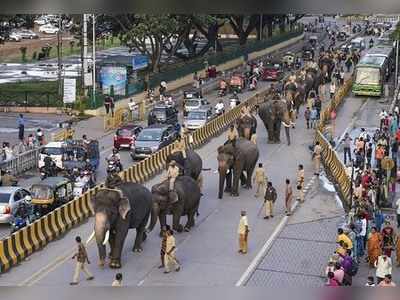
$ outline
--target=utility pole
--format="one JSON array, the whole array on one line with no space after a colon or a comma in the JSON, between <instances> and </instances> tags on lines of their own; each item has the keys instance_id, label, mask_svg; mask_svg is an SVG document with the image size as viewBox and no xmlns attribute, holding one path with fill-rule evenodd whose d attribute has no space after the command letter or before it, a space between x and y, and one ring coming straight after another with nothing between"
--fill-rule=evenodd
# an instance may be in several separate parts
<instances>
[{"instance_id":1,"label":"utility pole","mask_svg":"<svg viewBox=\"0 0 400 300\"><path fill-rule=\"evenodd\" d=\"M259 27L260 35L260 42L263 38L263 14L260 14L260 29Z\"/></svg>"},{"instance_id":2,"label":"utility pole","mask_svg":"<svg viewBox=\"0 0 400 300\"><path fill-rule=\"evenodd\" d=\"M88 72L88 68L87 57L88 59L87 50L88 46L87 35L87 21L88 17L87 14L83 14L83 30L82 34L83 46L82 67L82 80L83 84L84 96L88 95L87 94L87 87L86 89L87 84L86 79L86 75Z\"/></svg>"},{"instance_id":3,"label":"utility pole","mask_svg":"<svg viewBox=\"0 0 400 300\"><path fill-rule=\"evenodd\" d=\"M395 62L396 60L395 71L395 88L399 87L398 86L398 79L399 63L399 39L397 39L396 42L396 58Z\"/></svg>"},{"instance_id":4,"label":"utility pole","mask_svg":"<svg viewBox=\"0 0 400 300\"><path fill-rule=\"evenodd\" d=\"M58 93L61 100L63 92L62 75L62 67L61 63L62 49L62 39L61 35L62 25L61 16L59 13L58 18L58 22L57 41L57 48L58 68Z\"/></svg>"},{"instance_id":5,"label":"utility pole","mask_svg":"<svg viewBox=\"0 0 400 300\"><path fill-rule=\"evenodd\" d=\"M95 19L96 17L94 13L92 17L93 18L92 23L92 59L93 63L92 70L92 88L93 86L92 93L92 97L93 107L95 107L96 103L96 94L95 96L96 90L96 45L95 25Z\"/></svg>"}]
</instances>

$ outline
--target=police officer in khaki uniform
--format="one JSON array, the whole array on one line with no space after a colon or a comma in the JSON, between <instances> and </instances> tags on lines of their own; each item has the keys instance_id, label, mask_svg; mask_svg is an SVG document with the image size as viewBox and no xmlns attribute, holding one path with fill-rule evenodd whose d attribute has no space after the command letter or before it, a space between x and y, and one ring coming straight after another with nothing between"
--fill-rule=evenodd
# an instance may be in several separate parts
<instances>
[{"instance_id":1,"label":"police officer in khaki uniform","mask_svg":"<svg viewBox=\"0 0 400 300\"><path fill-rule=\"evenodd\" d=\"M320 168L321 156L322 149L321 147L319 141L317 141L315 145L313 153L314 169L314 175L320 176L319 175Z\"/></svg>"},{"instance_id":2,"label":"police officer in khaki uniform","mask_svg":"<svg viewBox=\"0 0 400 300\"><path fill-rule=\"evenodd\" d=\"M260 194L260 189L262 189L261 193L264 194L264 192L266 184L266 176L263 168L263 164L261 163L259 163L259 164L255 171L255 175L253 179L253 183L255 183L257 187L255 197L258 197Z\"/></svg>"},{"instance_id":3,"label":"police officer in khaki uniform","mask_svg":"<svg viewBox=\"0 0 400 300\"><path fill-rule=\"evenodd\" d=\"M177 194L174 189L175 183L176 178L179 176L179 169L174 160L172 160L169 164L169 166L167 172L167 178L169 181L169 196L170 202L171 204L176 202L178 201L178 197Z\"/></svg>"},{"instance_id":4,"label":"police officer in khaki uniform","mask_svg":"<svg viewBox=\"0 0 400 300\"><path fill-rule=\"evenodd\" d=\"M77 253L71 258L74 259L76 258L77 261L73 278L72 282L70 282L70 285L77 285L78 283L80 272L83 271L87 277L87 280L93 280L94 276L90 273L85 264L86 263L90 264L87 253L85 247L81 241L80 235L75 238L77 245Z\"/></svg>"},{"instance_id":5,"label":"police officer in khaki uniform","mask_svg":"<svg viewBox=\"0 0 400 300\"><path fill-rule=\"evenodd\" d=\"M303 193L304 185L304 176L305 176L304 172L304 168L302 164L301 163L298 167L297 176L297 187L298 193L297 200L301 202L302 204L304 201L304 191Z\"/></svg>"},{"instance_id":6,"label":"police officer in khaki uniform","mask_svg":"<svg viewBox=\"0 0 400 300\"><path fill-rule=\"evenodd\" d=\"M174 149L174 152L181 152L184 160L186 159L186 148L185 139L180 135L178 135L177 142L177 143Z\"/></svg>"}]
</instances>

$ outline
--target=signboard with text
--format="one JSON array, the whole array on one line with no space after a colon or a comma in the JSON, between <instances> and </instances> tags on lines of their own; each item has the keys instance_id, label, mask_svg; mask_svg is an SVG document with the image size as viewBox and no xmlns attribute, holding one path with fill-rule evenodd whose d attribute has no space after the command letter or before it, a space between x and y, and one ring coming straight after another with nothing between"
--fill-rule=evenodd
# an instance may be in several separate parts
<instances>
[{"instance_id":1,"label":"signboard with text","mask_svg":"<svg viewBox=\"0 0 400 300\"><path fill-rule=\"evenodd\" d=\"M74 103L76 100L76 79L74 78L64 78L63 101L66 104L70 103Z\"/></svg>"}]
</instances>

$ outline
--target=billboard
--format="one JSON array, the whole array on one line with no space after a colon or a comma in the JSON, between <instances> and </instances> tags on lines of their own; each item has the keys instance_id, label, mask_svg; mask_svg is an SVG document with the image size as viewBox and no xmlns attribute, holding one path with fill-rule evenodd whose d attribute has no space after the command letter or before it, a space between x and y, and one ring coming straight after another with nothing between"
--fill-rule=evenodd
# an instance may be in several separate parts
<instances>
[{"instance_id":1,"label":"billboard","mask_svg":"<svg viewBox=\"0 0 400 300\"><path fill-rule=\"evenodd\" d=\"M64 86L63 101L65 104L70 103L74 103L76 99L76 79L74 78L64 78L63 83L64 81Z\"/></svg>"},{"instance_id":2,"label":"billboard","mask_svg":"<svg viewBox=\"0 0 400 300\"><path fill-rule=\"evenodd\" d=\"M132 59L132 64L133 70L138 70L146 68L148 65L148 57L144 55L136 54L135 54Z\"/></svg>"},{"instance_id":3,"label":"billboard","mask_svg":"<svg viewBox=\"0 0 400 300\"><path fill-rule=\"evenodd\" d=\"M111 89L113 85L114 95L126 95L127 73L126 67L105 66L101 68L100 77L101 77L102 89L103 94L108 94L109 96Z\"/></svg>"}]
</instances>

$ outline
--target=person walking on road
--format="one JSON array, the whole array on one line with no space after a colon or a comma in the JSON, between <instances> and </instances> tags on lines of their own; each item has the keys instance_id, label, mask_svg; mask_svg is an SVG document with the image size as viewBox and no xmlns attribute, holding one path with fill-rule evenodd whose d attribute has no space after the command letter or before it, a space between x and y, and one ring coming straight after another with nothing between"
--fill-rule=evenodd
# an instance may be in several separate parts
<instances>
[{"instance_id":1,"label":"person walking on road","mask_svg":"<svg viewBox=\"0 0 400 300\"><path fill-rule=\"evenodd\" d=\"M311 124L311 128L314 129L316 128L316 125L318 116L318 112L315 106L313 106L310 113Z\"/></svg>"},{"instance_id":2,"label":"person walking on road","mask_svg":"<svg viewBox=\"0 0 400 300\"><path fill-rule=\"evenodd\" d=\"M347 160L348 158L350 162L352 160L351 153L351 145L352 139L349 134L350 133L346 132L343 140L344 150L344 163L346 166Z\"/></svg>"},{"instance_id":3,"label":"person walking on road","mask_svg":"<svg viewBox=\"0 0 400 300\"><path fill-rule=\"evenodd\" d=\"M303 192L304 186L304 176L305 178L304 168L302 164L299 164L297 174L297 187L298 193L297 200L301 202L302 204L304 201L304 190Z\"/></svg>"},{"instance_id":4,"label":"person walking on road","mask_svg":"<svg viewBox=\"0 0 400 300\"><path fill-rule=\"evenodd\" d=\"M391 275L392 273L392 263L391 258L385 255L382 255L378 257L377 261L375 261L374 265L376 268L376 272L377 284L379 285L381 281L383 281L384 280L386 275Z\"/></svg>"},{"instance_id":5,"label":"person walking on road","mask_svg":"<svg viewBox=\"0 0 400 300\"><path fill-rule=\"evenodd\" d=\"M76 259L77 261L74 274L73 279L70 285L77 285L78 283L80 272L83 271L87 277L87 280L93 280L94 276L90 273L85 264L85 263L90 264L87 253L85 247L81 241L81 236L76 236L75 240L77 244L77 251L72 258L73 259L77 258Z\"/></svg>"},{"instance_id":6,"label":"person walking on road","mask_svg":"<svg viewBox=\"0 0 400 300\"><path fill-rule=\"evenodd\" d=\"M165 225L167 226L163 227L162 232L161 249L160 254L161 260L161 264L158 268L160 269L165 267L164 262L164 258L166 251L167 236L167 232L170 230L170 226L169 225Z\"/></svg>"},{"instance_id":7,"label":"person walking on road","mask_svg":"<svg viewBox=\"0 0 400 300\"><path fill-rule=\"evenodd\" d=\"M24 139L24 133L25 121L23 115L24 114L19 114L19 116L17 120L18 129L19 131L18 136L20 141L23 141Z\"/></svg>"},{"instance_id":8,"label":"person walking on road","mask_svg":"<svg viewBox=\"0 0 400 300\"><path fill-rule=\"evenodd\" d=\"M239 250L238 252L242 254L246 254L248 250L248 237L249 229L248 220L246 215L246 211L241 211L241 217L239 223L238 229L239 239Z\"/></svg>"},{"instance_id":9,"label":"person walking on road","mask_svg":"<svg viewBox=\"0 0 400 300\"><path fill-rule=\"evenodd\" d=\"M264 164L260 163L259 164L255 171L255 175L253 179L253 184L256 184L257 187L255 197L259 197L260 193L263 194L266 186L266 181L267 181L264 169L263 170L263 165Z\"/></svg>"},{"instance_id":10,"label":"person walking on road","mask_svg":"<svg viewBox=\"0 0 400 300\"><path fill-rule=\"evenodd\" d=\"M180 271L180 265L176 257L176 244L175 239L173 235L173 231L170 229L166 231L167 238L166 236L166 246L164 258L164 265L165 269L164 273L166 274L170 273L170 268L172 264L175 268L176 272Z\"/></svg>"},{"instance_id":11,"label":"person walking on road","mask_svg":"<svg viewBox=\"0 0 400 300\"><path fill-rule=\"evenodd\" d=\"M113 282L112 283L112 287L122 287L122 275L121 273L117 273Z\"/></svg>"},{"instance_id":12,"label":"person walking on road","mask_svg":"<svg viewBox=\"0 0 400 300\"><path fill-rule=\"evenodd\" d=\"M307 107L304 113L304 115L306 122L306 128L309 129L310 129L310 122L311 112L309 107Z\"/></svg>"},{"instance_id":13,"label":"person walking on road","mask_svg":"<svg viewBox=\"0 0 400 300\"><path fill-rule=\"evenodd\" d=\"M290 216L291 214L291 208L293 196L293 192L291 184L289 179L286 179L285 194L285 212L287 216Z\"/></svg>"},{"instance_id":14,"label":"person walking on road","mask_svg":"<svg viewBox=\"0 0 400 300\"><path fill-rule=\"evenodd\" d=\"M313 153L314 169L314 175L319 176L320 169L321 155L322 149L318 140L315 145Z\"/></svg>"},{"instance_id":15,"label":"person walking on road","mask_svg":"<svg viewBox=\"0 0 400 300\"><path fill-rule=\"evenodd\" d=\"M269 219L270 217L273 218L273 207L277 197L276 189L272 186L272 182L268 181L267 186L264 198L265 211L265 215L264 219Z\"/></svg>"},{"instance_id":16,"label":"person walking on road","mask_svg":"<svg viewBox=\"0 0 400 300\"><path fill-rule=\"evenodd\" d=\"M135 119L135 113L137 110L137 105L133 99L130 99L129 104L128 102L128 107L130 111L131 115L131 120L134 121Z\"/></svg>"}]
</instances>

